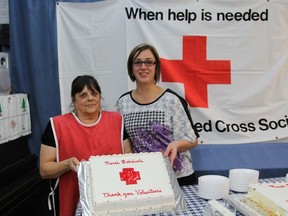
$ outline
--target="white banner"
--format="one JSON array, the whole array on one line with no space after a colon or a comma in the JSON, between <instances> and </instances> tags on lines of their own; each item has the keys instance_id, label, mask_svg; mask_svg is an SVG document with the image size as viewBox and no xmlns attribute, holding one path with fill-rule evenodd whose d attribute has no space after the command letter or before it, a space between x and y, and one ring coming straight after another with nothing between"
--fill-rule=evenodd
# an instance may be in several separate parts
<instances>
[{"instance_id":1,"label":"white banner","mask_svg":"<svg viewBox=\"0 0 288 216\"><path fill-rule=\"evenodd\" d=\"M234 0L229 1L223 0L160 0L156 1L138 0L111 0L92 3L73 3L61 2L57 3L57 17L59 72L62 111L67 112L71 101L70 96L71 81L78 75L89 74L94 75L100 84L106 104L111 110L120 95L133 88L134 84L129 81L126 66L127 58L132 48L139 43L148 42L155 46L159 52L162 65L161 86L172 88L185 98L189 103L193 120L200 134L200 143L218 144L245 143L277 140L288 137L288 6L288 0L275 0L271 1L255 0L244 1Z\"/></svg>"}]
</instances>

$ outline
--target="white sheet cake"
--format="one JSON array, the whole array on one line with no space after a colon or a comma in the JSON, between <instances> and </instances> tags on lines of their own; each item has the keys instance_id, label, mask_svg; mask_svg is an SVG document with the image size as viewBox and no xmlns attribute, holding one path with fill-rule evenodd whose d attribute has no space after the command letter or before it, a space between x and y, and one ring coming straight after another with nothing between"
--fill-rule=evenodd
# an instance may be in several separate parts
<instances>
[{"instance_id":1,"label":"white sheet cake","mask_svg":"<svg viewBox=\"0 0 288 216\"><path fill-rule=\"evenodd\" d=\"M90 179L92 210L91 208L92 215L140 215L161 212L172 211L176 205L174 194L166 168L165 162L161 152L149 153L131 154L106 156L94 156L89 158L89 171Z\"/></svg>"},{"instance_id":2,"label":"white sheet cake","mask_svg":"<svg viewBox=\"0 0 288 216\"><path fill-rule=\"evenodd\" d=\"M250 184L248 192L245 198L246 203L251 206L255 206L259 208L261 212L262 215L277 216L288 216L288 183L286 182L283 182L279 183L266 183Z\"/></svg>"}]
</instances>

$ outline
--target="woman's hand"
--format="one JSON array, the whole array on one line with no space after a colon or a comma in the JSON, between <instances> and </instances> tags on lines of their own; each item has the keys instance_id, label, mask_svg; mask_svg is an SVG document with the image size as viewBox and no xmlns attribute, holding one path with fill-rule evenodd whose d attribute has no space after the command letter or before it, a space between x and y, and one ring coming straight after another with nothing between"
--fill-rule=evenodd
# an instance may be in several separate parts
<instances>
[{"instance_id":1,"label":"woman's hand","mask_svg":"<svg viewBox=\"0 0 288 216\"><path fill-rule=\"evenodd\" d=\"M77 172L77 168L80 163L77 158L73 157L70 158L59 162L56 161L56 148L41 144L40 155L40 164L39 169L41 177L45 179L52 179L57 178L63 174L69 171Z\"/></svg>"},{"instance_id":2,"label":"woman's hand","mask_svg":"<svg viewBox=\"0 0 288 216\"><path fill-rule=\"evenodd\" d=\"M68 159L64 161L63 161L66 165L69 171L70 170L74 172L77 172L78 167L80 163L76 157L72 157Z\"/></svg>"},{"instance_id":3,"label":"woman's hand","mask_svg":"<svg viewBox=\"0 0 288 216\"><path fill-rule=\"evenodd\" d=\"M176 157L177 157L178 149L178 144L177 142L174 142L170 143L167 147L165 153L164 151L164 156L167 157L169 157L170 162L172 167L173 167L173 163Z\"/></svg>"},{"instance_id":4,"label":"woman's hand","mask_svg":"<svg viewBox=\"0 0 288 216\"><path fill-rule=\"evenodd\" d=\"M173 168L173 163L176 157L178 152L190 151L188 150L194 147L198 144L198 139L194 139L196 140L194 142L190 142L186 140L178 140L170 143L167 147L165 153L164 151L164 156L169 157L171 165Z\"/></svg>"}]
</instances>

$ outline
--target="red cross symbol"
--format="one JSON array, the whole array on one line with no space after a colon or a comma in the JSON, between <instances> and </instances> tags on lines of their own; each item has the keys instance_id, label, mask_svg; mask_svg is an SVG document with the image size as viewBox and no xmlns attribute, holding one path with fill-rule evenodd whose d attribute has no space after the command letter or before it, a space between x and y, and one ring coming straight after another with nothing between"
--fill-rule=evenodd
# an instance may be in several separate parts
<instances>
[{"instance_id":1,"label":"red cross symbol","mask_svg":"<svg viewBox=\"0 0 288 216\"><path fill-rule=\"evenodd\" d=\"M162 70L161 70L163 82L179 82L184 84L185 94L186 99L190 106L191 107L199 107L208 108L208 97L207 88L208 84L231 84L231 68L229 60L206 60L206 36L183 36L183 52L182 50L183 60L169 60L161 58L161 64Z\"/></svg>"},{"instance_id":2,"label":"red cross symbol","mask_svg":"<svg viewBox=\"0 0 288 216\"><path fill-rule=\"evenodd\" d=\"M140 172L138 171L134 171L134 168L124 168L123 167L122 172L119 172L121 181L126 181L126 185L135 184L137 184L137 180L138 180L142 179L140 177Z\"/></svg>"}]
</instances>

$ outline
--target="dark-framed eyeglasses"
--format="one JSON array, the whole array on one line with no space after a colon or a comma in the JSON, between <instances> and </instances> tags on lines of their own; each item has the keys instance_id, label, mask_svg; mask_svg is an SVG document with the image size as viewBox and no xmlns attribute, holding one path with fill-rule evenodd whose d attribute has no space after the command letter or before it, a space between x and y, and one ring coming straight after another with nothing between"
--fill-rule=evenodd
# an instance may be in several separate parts
<instances>
[{"instance_id":1,"label":"dark-framed eyeglasses","mask_svg":"<svg viewBox=\"0 0 288 216\"><path fill-rule=\"evenodd\" d=\"M135 60L133 63L134 66L138 67L142 66L143 62L147 67L150 67L154 65L155 65L156 62L153 60L148 60L150 59L143 61L139 60Z\"/></svg>"}]
</instances>

